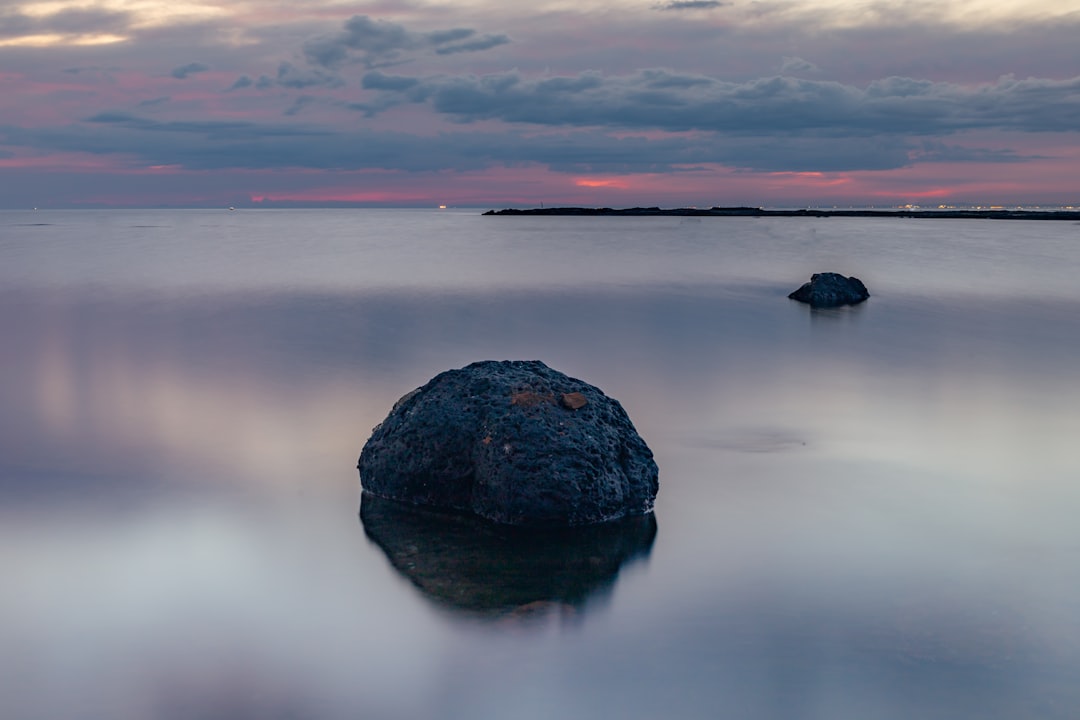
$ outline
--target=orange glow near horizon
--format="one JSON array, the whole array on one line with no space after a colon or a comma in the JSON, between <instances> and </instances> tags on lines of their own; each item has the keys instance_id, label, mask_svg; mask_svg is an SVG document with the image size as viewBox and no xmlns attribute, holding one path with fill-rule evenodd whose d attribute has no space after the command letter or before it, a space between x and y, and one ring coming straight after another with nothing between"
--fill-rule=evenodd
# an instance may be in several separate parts
<instances>
[{"instance_id":1,"label":"orange glow near horizon","mask_svg":"<svg viewBox=\"0 0 1080 720\"><path fill-rule=\"evenodd\" d=\"M853 180L850 176L841 174L833 176L826 173L815 171L790 171L788 172L773 172L767 173L767 177L782 182L774 183L772 187L780 187L787 188L801 185L807 188L833 187L852 184Z\"/></svg>"},{"instance_id":2,"label":"orange glow near horizon","mask_svg":"<svg viewBox=\"0 0 1080 720\"><path fill-rule=\"evenodd\" d=\"M582 178L574 181L575 185L580 187L595 188L629 189L630 185L626 180L618 179L592 179Z\"/></svg>"}]
</instances>

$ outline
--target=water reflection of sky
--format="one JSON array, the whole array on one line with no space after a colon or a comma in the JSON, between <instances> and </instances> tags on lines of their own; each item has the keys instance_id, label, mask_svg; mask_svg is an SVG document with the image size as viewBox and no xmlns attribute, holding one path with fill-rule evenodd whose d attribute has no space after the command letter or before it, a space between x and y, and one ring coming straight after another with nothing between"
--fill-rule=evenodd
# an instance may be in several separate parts
<instances>
[{"instance_id":1,"label":"water reflection of sky","mask_svg":"<svg viewBox=\"0 0 1080 720\"><path fill-rule=\"evenodd\" d=\"M1080 434L1076 357L1080 303L1056 296L955 298L945 305L918 294L882 293L861 309L816 314L785 300L780 282L640 284L428 292L378 290L111 288L38 281L0 290L4 403L0 407L0 569L11 592L0 593L0 695L4 717L410 717L812 717L1072 717L1080 644L1076 463L1070 440ZM443 369L503 357L537 359L598 385L623 403L660 462L659 531L647 561L623 566L612 589L581 605L573 619L557 613L523 627L460 621L439 612L363 537L355 461L366 435L399 396Z\"/></svg>"},{"instance_id":2,"label":"water reflection of sky","mask_svg":"<svg viewBox=\"0 0 1080 720\"><path fill-rule=\"evenodd\" d=\"M862 276L876 297L907 293L929 298L970 297L1077 299L1075 278L1080 269L1075 223L969 220L717 218L687 225L678 218L483 217L472 211L245 211L124 211L0 212L0 282L3 286L124 288L196 292L307 291L406 290L412 292L489 289L504 291L665 284L777 284L778 289L826 268Z\"/></svg>"}]
</instances>

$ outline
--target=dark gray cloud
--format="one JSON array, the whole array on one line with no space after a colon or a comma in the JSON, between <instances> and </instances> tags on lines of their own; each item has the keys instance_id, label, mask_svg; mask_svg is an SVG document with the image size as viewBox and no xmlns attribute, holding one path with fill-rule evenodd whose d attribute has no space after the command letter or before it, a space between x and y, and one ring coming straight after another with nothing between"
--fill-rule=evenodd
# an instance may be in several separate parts
<instances>
[{"instance_id":1,"label":"dark gray cloud","mask_svg":"<svg viewBox=\"0 0 1080 720\"><path fill-rule=\"evenodd\" d=\"M303 50L306 57L311 63L329 68L337 68L343 65L353 53L358 54L363 64L370 65L396 61L404 51L416 49L422 44L422 36L407 30L404 26L384 20L374 20L367 16L354 16L345 22L343 30L337 34L316 39L305 43Z\"/></svg>"},{"instance_id":2,"label":"dark gray cloud","mask_svg":"<svg viewBox=\"0 0 1080 720\"><path fill-rule=\"evenodd\" d=\"M41 26L52 31L64 33L89 33L122 32L126 30L130 20L130 14L123 12L111 11L98 8L87 7L66 9L47 16L41 20Z\"/></svg>"},{"instance_id":3,"label":"dark gray cloud","mask_svg":"<svg viewBox=\"0 0 1080 720\"><path fill-rule=\"evenodd\" d=\"M0 38L10 38L38 34L78 34L123 33L127 31L131 18L128 13L89 7L84 8L72 8L41 16L30 16L17 12L0 12Z\"/></svg>"},{"instance_id":4,"label":"dark gray cloud","mask_svg":"<svg viewBox=\"0 0 1080 720\"><path fill-rule=\"evenodd\" d=\"M429 88L417 78L387 75L375 70L364 75L361 83L362 89L386 92L379 92L372 98L363 102L355 102L347 104L347 108L364 113L368 117L373 117L394 107L410 103L421 103L427 100L430 95Z\"/></svg>"},{"instance_id":5,"label":"dark gray cloud","mask_svg":"<svg viewBox=\"0 0 1080 720\"><path fill-rule=\"evenodd\" d=\"M267 82L265 76L261 77L257 87L264 89L268 86L276 85L293 89L301 89L319 86L333 88L342 86L344 82L340 77L321 68L299 67L288 62L281 62L278 68L277 74L274 80Z\"/></svg>"},{"instance_id":6,"label":"dark gray cloud","mask_svg":"<svg viewBox=\"0 0 1080 720\"><path fill-rule=\"evenodd\" d=\"M102 78L111 80L113 75L123 69L117 66L111 67L87 66L85 67L70 67L62 70L63 73L75 76L84 76Z\"/></svg>"},{"instance_id":7,"label":"dark gray cloud","mask_svg":"<svg viewBox=\"0 0 1080 720\"><path fill-rule=\"evenodd\" d=\"M237 90L252 87L255 83L248 75L242 75L226 90Z\"/></svg>"},{"instance_id":8,"label":"dark gray cloud","mask_svg":"<svg viewBox=\"0 0 1080 720\"><path fill-rule=\"evenodd\" d=\"M475 30L467 28L455 28L424 33L414 32L399 24L362 15L357 15L347 20L339 33L310 40L302 46L305 57L311 64L330 69L337 69L349 62L356 61L370 68L387 66L406 61L413 53L428 52L443 55L486 50L511 42L506 35L478 35Z\"/></svg>"},{"instance_id":9,"label":"dark gray cloud","mask_svg":"<svg viewBox=\"0 0 1080 720\"><path fill-rule=\"evenodd\" d=\"M130 130L142 130L146 131L196 133L206 136L214 135L219 137L223 135L233 137L251 128L252 124L244 121L159 121L146 118L125 111L105 111L94 115L86 119L87 123L120 126Z\"/></svg>"},{"instance_id":10,"label":"dark gray cloud","mask_svg":"<svg viewBox=\"0 0 1080 720\"><path fill-rule=\"evenodd\" d=\"M811 73L818 72L819 68L811 62L799 57L793 57L783 56L780 70L782 74L803 73Z\"/></svg>"},{"instance_id":11,"label":"dark gray cloud","mask_svg":"<svg viewBox=\"0 0 1080 720\"><path fill-rule=\"evenodd\" d=\"M295 100L291 106L286 109L283 113L286 116L294 116L299 114L304 109L316 101L315 97L308 95L302 95Z\"/></svg>"},{"instance_id":12,"label":"dark gray cloud","mask_svg":"<svg viewBox=\"0 0 1080 720\"><path fill-rule=\"evenodd\" d=\"M770 138L743 138L741 142L726 142L721 152L723 164L747 170L771 172L828 172L866 170L891 170L911 165L910 144L899 138Z\"/></svg>"},{"instance_id":13,"label":"dark gray cloud","mask_svg":"<svg viewBox=\"0 0 1080 720\"><path fill-rule=\"evenodd\" d=\"M490 49L510 42L509 38L505 35L486 35L476 39L461 43L437 46L435 50L436 54L441 55L445 55L469 52L475 52Z\"/></svg>"},{"instance_id":14,"label":"dark gray cloud","mask_svg":"<svg viewBox=\"0 0 1080 720\"><path fill-rule=\"evenodd\" d=\"M421 84L421 81L417 78L405 76L391 76L378 71L373 71L366 74L362 80L362 85L363 89L385 90L401 92L408 90Z\"/></svg>"},{"instance_id":15,"label":"dark gray cloud","mask_svg":"<svg viewBox=\"0 0 1080 720\"><path fill-rule=\"evenodd\" d=\"M725 2L721 2L714 0L674 0L674 1L662 4L656 6L656 9L664 11L695 10L714 9L730 4Z\"/></svg>"},{"instance_id":16,"label":"dark gray cloud","mask_svg":"<svg viewBox=\"0 0 1080 720\"><path fill-rule=\"evenodd\" d=\"M932 162L955 163L1016 163L1045 158L1041 155L1020 154L1010 149L991 149L966 147L934 140L923 140L914 147L910 154L912 160L921 163Z\"/></svg>"},{"instance_id":17,"label":"dark gray cloud","mask_svg":"<svg viewBox=\"0 0 1080 720\"><path fill-rule=\"evenodd\" d=\"M436 76L420 78L379 76L366 82L365 87L379 89L380 97L356 106L369 114L402 102L429 103L437 111L463 123L491 120L538 125L678 131L709 131L730 134L768 134L846 137L938 135L973 129L998 129L1028 132L1075 132L1080 129L1080 76L1065 80L1000 78L996 83L973 87L901 77L884 78L860 87L827 80L809 80L782 76L761 78L739 83L660 70L643 70L628 76L606 76L590 71L567 77L532 79L515 72L482 76Z\"/></svg>"},{"instance_id":18,"label":"dark gray cloud","mask_svg":"<svg viewBox=\"0 0 1080 720\"><path fill-rule=\"evenodd\" d=\"M424 35L427 41L436 46L451 43L459 42L467 39L475 35L475 30L464 28L455 28L450 30L434 31Z\"/></svg>"},{"instance_id":19,"label":"dark gray cloud","mask_svg":"<svg viewBox=\"0 0 1080 720\"><path fill-rule=\"evenodd\" d=\"M192 75L209 71L211 67L199 62L193 62L182 66L174 68L170 74L173 78L180 79L185 79Z\"/></svg>"},{"instance_id":20,"label":"dark gray cloud","mask_svg":"<svg viewBox=\"0 0 1080 720\"><path fill-rule=\"evenodd\" d=\"M7 38L23 36L35 33L40 25L38 22L28 16L19 13L9 12L4 12L0 17L0 38Z\"/></svg>"}]
</instances>

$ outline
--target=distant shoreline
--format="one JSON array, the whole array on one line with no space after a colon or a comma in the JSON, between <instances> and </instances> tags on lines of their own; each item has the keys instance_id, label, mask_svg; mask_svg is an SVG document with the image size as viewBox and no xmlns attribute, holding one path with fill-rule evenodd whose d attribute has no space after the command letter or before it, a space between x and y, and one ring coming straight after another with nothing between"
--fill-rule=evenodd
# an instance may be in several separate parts
<instances>
[{"instance_id":1,"label":"distant shoreline","mask_svg":"<svg viewBox=\"0 0 1080 720\"><path fill-rule=\"evenodd\" d=\"M489 210L482 215L501 216L535 215L552 216L632 216L723 217L862 217L901 218L1032 220L1080 221L1080 210L964 209L958 208L936 209L769 209L746 207L678 208L640 207L616 209L610 208L554 207L545 208Z\"/></svg>"}]
</instances>

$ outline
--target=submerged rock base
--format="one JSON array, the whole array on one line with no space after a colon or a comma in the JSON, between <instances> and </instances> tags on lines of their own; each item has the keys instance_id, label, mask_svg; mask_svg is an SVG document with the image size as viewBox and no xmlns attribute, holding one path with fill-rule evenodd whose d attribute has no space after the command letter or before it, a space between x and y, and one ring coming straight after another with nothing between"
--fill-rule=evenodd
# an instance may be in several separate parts
<instances>
[{"instance_id":1,"label":"submerged rock base","mask_svg":"<svg viewBox=\"0 0 1080 720\"><path fill-rule=\"evenodd\" d=\"M591 597L612 588L622 567L631 562L648 556L658 528L653 514L626 517L616 521L573 528L535 529L493 524L471 516L441 512L363 494L360 516L366 536L382 549L392 566L438 606L470 615L492 618L512 617L549 610L580 611Z\"/></svg>"}]
</instances>

